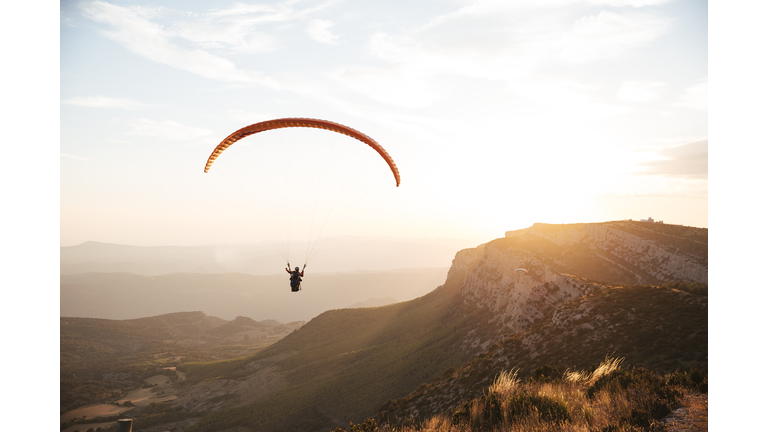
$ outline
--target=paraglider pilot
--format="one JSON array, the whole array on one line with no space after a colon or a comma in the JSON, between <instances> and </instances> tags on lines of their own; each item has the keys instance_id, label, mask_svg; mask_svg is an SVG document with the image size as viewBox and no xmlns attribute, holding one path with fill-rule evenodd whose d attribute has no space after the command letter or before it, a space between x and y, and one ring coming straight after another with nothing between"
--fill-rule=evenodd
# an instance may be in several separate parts
<instances>
[{"instance_id":1,"label":"paraglider pilot","mask_svg":"<svg viewBox=\"0 0 768 432\"><path fill-rule=\"evenodd\" d=\"M291 271L290 268L290 263L287 263L287 268L285 269L290 275L290 284L292 292L298 292L301 288L300 284L304 275L304 268L300 272L299 267L295 267L295 270ZM306 263L303 267L306 268Z\"/></svg>"}]
</instances>

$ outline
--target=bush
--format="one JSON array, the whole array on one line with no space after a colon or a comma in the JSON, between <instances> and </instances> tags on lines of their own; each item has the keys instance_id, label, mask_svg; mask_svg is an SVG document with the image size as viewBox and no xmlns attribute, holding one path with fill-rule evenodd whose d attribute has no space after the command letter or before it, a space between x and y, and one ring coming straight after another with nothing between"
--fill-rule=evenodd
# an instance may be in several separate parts
<instances>
[{"instance_id":1,"label":"bush","mask_svg":"<svg viewBox=\"0 0 768 432\"><path fill-rule=\"evenodd\" d=\"M350 428L349 432L376 432L378 427L376 421L370 418L366 418L362 423L356 425L350 422ZM347 432L347 430L342 428L336 428L331 432Z\"/></svg>"},{"instance_id":2,"label":"bush","mask_svg":"<svg viewBox=\"0 0 768 432\"><path fill-rule=\"evenodd\" d=\"M672 385L676 385L701 392L702 393L707 393L708 387L708 377L707 373L702 371L695 367L694 369L682 372L678 371L669 376L668 383Z\"/></svg>"},{"instance_id":3,"label":"bush","mask_svg":"<svg viewBox=\"0 0 768 432\"><path fill-rule=\"evenodd\" d=\"M566 405L562 402L548 397L529 394L515 394L508 402L507 414L509 418L520 417L529 415L534 412L538 412L541 419L547 422L552 422L559 423L571 421L571 417L568 412Z\"/></svg>"},{"instance_id":4,"label":"bush","mask_svg":"<svg viewBox=\"0 0 768 432\"><path fill-rule=\"evenodd\" d=\"M540 396L528 393L518 393L502 398L492 393L466 402L452 413L451 421L454 425L465 424L470 425L473 430L489 430L503 423L515 423L530 415L538 415L543 421L557 423L570 422L571 418L566 406L563 402L544 396Z\"/></svg>"},{"instance_id":5,"label":"bush","mask_svg":"<svg viewBox=\"0 0 768 432\"><path fill-rule=\"evenodd\" d=\"M553 365L547 364L535 370L532 376L532 380L539 382L550 382L558 379L563 376L567 369L567 367L561 364Z\"/></svg>"}]
</instances>

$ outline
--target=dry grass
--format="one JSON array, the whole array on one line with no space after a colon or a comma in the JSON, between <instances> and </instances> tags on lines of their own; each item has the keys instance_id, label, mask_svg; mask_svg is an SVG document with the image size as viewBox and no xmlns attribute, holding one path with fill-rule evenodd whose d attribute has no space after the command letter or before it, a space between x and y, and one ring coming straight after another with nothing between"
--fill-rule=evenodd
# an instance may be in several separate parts
<instances>
[{"instance_id":1,"label":"dry grass","mask_svg":"<svg viewBox=\"0 0 768 432\"><path fill-rule=\"evenodd\" d=\"M499 374L488 389L489 394L494 394L501 398L513 394L520 384L520 380L518 377L518 370L514 369L509 371L504 371Z\"/></svg>"},{"instance_id":2,"label":"dry grass","mask_svg":"<svg viewBox=\"0 0 768 432\"><path fill-rule=\"evenodd\" d=\"M600 378L607 375L616 370L619 369L625 358L612 358L607 355L605 359L593 372L579 371L566 371L564 378L565 381L572 382L581 382L588 385L592 385Z\"/></svg>"},{"instance_id":3,"label":"dry grass","mask_svg":"<svg viewBox=\"0 0 768 432\"><path fill-rule=\"evenodd\" d=\"M551 382L530 381L521 383L516 370L500 373L488 388L488 392L465 405L464 421L456 418L456 411L433 417L419 425L388 429L394 432L414 432L419 431L442 432L469 432L473 431L504 432L548 432L552 431L585 432L607 429L619 431L647 430L648 426L642 426L633 422L639 411L651 406L650 402L659 400L659 387L643 387L643 385L626 388L614 383L610 385L598 384L601 389L588 395L588 390L597 380L620 369L624 359L607 357L593 372L566 372L562 379ZM526 414L512 414L514 401L519 401L521 397L546 401ZM567 418L557 420L547 419L547 408L552 406L563 407L567 410ZM632 379L639 384L647 381L647 372L622 371L619 375L625 379ZM698 424L706 424L706 402L686 397L686 402L693 408L694 404L704 414L699 416ZM494 414L496 421L490 425L488 410L498 409L500 406L502 415ZM650 419L652 424L659 420Z\"/></svg>"}]
</instances>

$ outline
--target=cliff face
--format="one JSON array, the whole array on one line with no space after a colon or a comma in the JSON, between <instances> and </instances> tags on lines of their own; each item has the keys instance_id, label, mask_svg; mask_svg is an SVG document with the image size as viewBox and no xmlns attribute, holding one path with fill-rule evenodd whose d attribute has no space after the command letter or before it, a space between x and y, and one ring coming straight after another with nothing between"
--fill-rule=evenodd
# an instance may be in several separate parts
<instances>
[{"instance_id":1,"label":"cliff face","mask_svg":"<svg viewBox=\"0 0 768 432\"><path fill-rule=\"evenodd\" d=\"M707 242L707 230L687 227L639 222L622 221L596 224L580 224L566 225L560 230L548 230L541 224L536 224L532 227L523 231L560 246L570 248L579 245L588 248L606 260L611 260L619 266L640 270L635 274L637 283L657 283L673 280L693 281L707 283L708 277ZM506 233L505 238L521 235L520 231Z\"/></svg>"},{"instance_id":2,"label":"cliff face","mask_svg":"<svg viewBox=\"0 0 768 432\"><path fill-rule=\"evenodd\" d=\"M505 237L474 248L459 251L448 274L448 281L460 284L462 301L467 307L480 309L488 317L487 324L495 330L472 335L465 341L464 348L468 350L479 345L483 349L499 336L522 331L547 314L559 304L603 288L605 284L620 285L658 284L675 280L706 283L708 278L707 257L707 230L680 226L625 221L604 223L556 225L538 224L522 230L507 232ZM528 272L514 271L524 267Z\"/></svg>"}]
</instances>

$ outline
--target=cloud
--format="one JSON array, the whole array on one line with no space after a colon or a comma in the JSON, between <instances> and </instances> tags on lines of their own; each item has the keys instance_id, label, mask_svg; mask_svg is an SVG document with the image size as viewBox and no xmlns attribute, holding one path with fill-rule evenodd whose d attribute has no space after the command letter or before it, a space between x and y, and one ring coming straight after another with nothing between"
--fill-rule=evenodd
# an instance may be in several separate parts
<instances>
[{"instance_id":1,"label":"cloud","mask_svg":"<svg viewBox=\"0 0 768 432\"><path fill-rule=\"evenodd\" d=\"M375 66L345 66L327 75L337 83L379 102L410 108L424 108L463 93L471 98L481 94L476 90L492 87L518 96L513 103L535 102L537 107L569 116L576 112L581 117L605 118L627 110L598 100L599 89L580 86L569 77L561 80L562 63L582 63L617 56L652 42L664 33L672 22L668 18L645 12L603 12L574 21L571 17L590 2L566 0L536 2L477 1L433 18L421 25L399 32L376 31L369 39L366 48L372 58L384 61ZM648 84L641 96L639 87L631 95L627 87L620 97L649 99L658 95L662 87ZM612 6L639 6L660 3L655 1L609 2Z\"/></svg>"},{"instance_id":2,"label":"cloud","mask_svg":"<svg viewBox=\"0 0 768 432\"><path fill-rule=\"evenodd\" d=\"M118 42L131 51L150 60L199 75L211 79L226 81L257 83L277 87L277 82L262 73L238 69L231 61L199 49L192 50L183 48L170 41L177 34L148 19L162 12L162 10L135 7L128 8L97 1L81 5L83 12L87 18L110 25L113 30L103 31L104 35Z\"/></svg>"},{"instance_id":3,"label":"cloud","mask_svg":"<svg viewBox=\"0 0 768 432\"><path fill-rule=\"evenodd\" d=\"M602 11L597 15L583 17L575 21L571 30L564 35L561 58L568 62L579 63L617 56L629 50L643 46L658 38L670 27L671 19L648 14L633 13L621 14L613 12Z\"/></svg>"},{"instance_id":4,"label":"cloud","mask_svg":"<svg viewBox=\"0 0 768 432\"><path fill-rule=\"evenodd\" d=\"M636 174L655 175L669 177L673 177L697 179L706 179L708 176L708 139L703 139L675 146L665 147L656 152L660 159L637 164L645 170Z\"/></svg>"},{"instance_id":5,"label":"cloud","mask_svg":"<svg viewBox=\"0 0 768 432\"><path fill-rule=\"evenodd\" d=\"M686 89L683 94L679 97L677 102L672 104L673 106L689 108L702 111L708 111L708 79L705 78L699 83Z\"/></svg>"},{"instance_id":6,"label":"cloud","mask_svg":"<svg viewBox=\"0 0 768 432\"><path fill-rule=\"evenodd\" d=\"M312 39L322 43L331 44L335 44L339 36L333 34L329 29L334 25L331 21L319 19L314 19L308 25L306 31Z\"/></svg>"},{"instance_id":7,"label":"cloud","mask_svg":"<svg viewBox=\"0 0 768 432\"><path fill-rule=\"evenodd\" d=\"M667 3L672 0L590 0L589 3L606 5L616 7L621 7L626 6L639 8L639 7L660 5Z\"/></svg>"},{"instance_id":8,"label":"cloud","mask_svg":"<svg viewBox=\"0 0 768 432\"><path fill-rule=\"evenodd\" d=\"M92 159L84 157L80 156L72 155L65 153L60 153L60 157L61 157L78 160L90 161Z\"/></svg>"},{"instance_id":9,"label":"cloud","mask_svg":"<svg viewBox=\"0 0 768 432\"><path fill-rule=\"evenodd\" d=\"M248 54L272 52L278 48L278 39L269 33L258 28L266 24L282 22L298 19L302 16L302 11L297 12L289 6L283 4L273 5L266 5L256 4L250 5L238 3L227 9L214 10L200 14L192 14L174 22L172 26L174 34L192 42L206 49L226 50L233 53L244 53Z\"/></svg>"},{"instance_id":10,"label":"cloud","mask_svg":"<svg viewBox=\"0 0 768 432\"><path fill-rule=\"evenodd\" d=\"M618 99L623 102L647 102L656 99L662 93L666 86L666 84L661 82L643 81L624 81L616 94Z\"/></svg>"},{"instance_id":11,"label":"cloud","mask_svg":"<svg viewBox=\"0 0 768 432\"><path fill-rule=\"evenodd\" d=\"M171 121L157 121L145 119L138 119L134 120L128 120L124 122L129 125L134 129L128 134L135 135L152 136L172 140L189 140L214 136L214 132L210 130L182 125Z\"/></svg>"},{"instance_id":12,"label":"cloud","mask_svg":"<svg viewBox=\"0 0 768 432\"><path fill-rule=\"evenodd\" d=\"M648 6L655 6L667 3L673 0L517 0L513 1L505 0L461 0L462 3L469 3L467 9L476 8L488 10L492 9L499 10L549 9L579 6L600 6L623 7L631 7L638 8Z\"/></svg>"},{"instance_id":13,"label":"cloud","mask_svg":"<svg viewBox=\"0 0 768 432\"><path fill-rule=\"evenodd\" d=\"M241 28L250 26L244 23L223 25L217 22L206 21L194 22L176 23L174 27L175 34L197 44L201 47L207 49L225 49L233 53L252 54L274 52L277 48L277 40L268 33Z\"/></svg>"},{"instance_id":14,"label":"cloud","mask_svg":"<svg viewBox=\"0 0 768 432\"><path fill-rule=\"evenodd\" d=\"M62 104L85 107L100 108L111 108L134 109L153 107L157 105L146 104L134 101L130 99L120 98L113 98L102 96L89 96L85 97L75 97L60 101Z\"/></svg>"}]
</instances>

